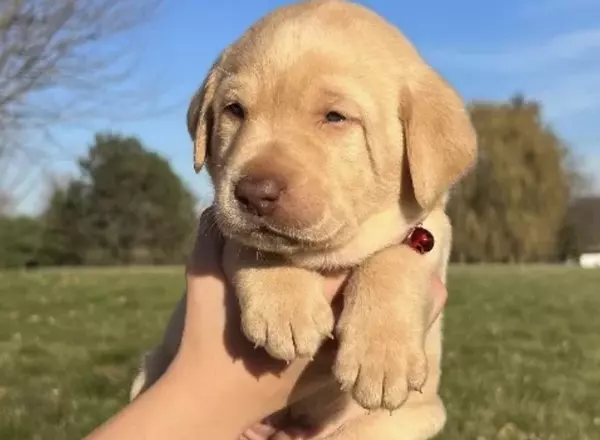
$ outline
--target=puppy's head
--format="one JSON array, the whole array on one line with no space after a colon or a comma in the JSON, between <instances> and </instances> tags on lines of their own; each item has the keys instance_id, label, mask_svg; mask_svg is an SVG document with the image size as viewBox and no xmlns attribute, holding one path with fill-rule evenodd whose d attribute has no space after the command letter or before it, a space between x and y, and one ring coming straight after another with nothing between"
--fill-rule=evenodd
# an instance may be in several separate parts
<instances>
[{"instance_id":1,"label":"puppy's head","mask_svg":"<svg viewBox=\"0 0 600 440\"><path fill-rule=\"evenodd\" d=\"M214 184L217 221L224 233L253 247L278 253L319 252L342 247L362 231L361 226L371 218L387 210L401 211L407 227L429 211L474 161L476 153L475 135L461 99L423 60L399 32L374 13L354 4L331 0L304 2L280 9L261 20L223 53L213 66L188 110L188 127L195 144L195 166L197 171L206 163Z\"/></svg>"}]
</instances>

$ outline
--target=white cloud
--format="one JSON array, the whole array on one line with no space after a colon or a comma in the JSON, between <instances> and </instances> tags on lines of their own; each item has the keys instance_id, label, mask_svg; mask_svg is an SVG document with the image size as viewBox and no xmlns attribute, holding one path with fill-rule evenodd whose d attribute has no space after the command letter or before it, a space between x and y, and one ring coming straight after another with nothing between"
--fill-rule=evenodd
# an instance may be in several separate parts
<instances>
[{"instance_id":1,"label":"white cloud","mask_svg":"<svg viewBox=\"0 0 600 440\"><path fill-rule=\"evenodd\" d=\"M524 41L487 52L440 50L432 52L432 57L439 65L464 71L483 77L492 74L495 81L501 80L509 83L513 89L525 92L527 96L543 101L546 117L552 121L563 120L591 112L600 112L600 27L596 27L561 33L537 42Z\"/></svg>"},{"instance_id":2,"label":"white cloud","mask_svg":"<svg viewBox=\"0 0 600 440\"><path fill-rule=\"evenodd\" d=\"M554 36L544 41L536 43L520 43L514 46L487 53L480 53L447 50L431 52L433 57L444 64L471 70L478 70L514 74L532 73L544 69L559 67L578 60L585 60L600 59L600 28L592 28L579 30Z\"/></svg>"}]
</instances>

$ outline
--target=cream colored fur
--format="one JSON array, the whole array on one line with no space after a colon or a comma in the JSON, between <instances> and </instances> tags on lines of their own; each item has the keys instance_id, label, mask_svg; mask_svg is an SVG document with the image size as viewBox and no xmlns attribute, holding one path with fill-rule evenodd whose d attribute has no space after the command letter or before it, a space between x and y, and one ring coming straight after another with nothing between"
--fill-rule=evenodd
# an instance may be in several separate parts
<instances>
[{"instance_id":1,"label":"cream colored fur","mask_svg":"<svg viewBox=\"0 0 600 440\"><path fill-rule=\"evenodd\" d=\"M452 231L444 209L450 187L469 170L476 158L476 137L460 96L421 59L420 55L397 29L366 8L348 2L313 0L286 6L263 18L219 57L190 106L187 124L195 143L195 166L197 171L206 163L216 189L215 214L221 232L241 245L234 282L241 306L243 331L251 341L264 347L273 356L285 360L314 355L324 339L334 331L340 345L329 385L316 394L298 400L290 410L321 426L335 419L355 417L327 439L423 440L436 435L445 423L445 409L438 395L441 354L441 317L427 330L428 293L431 276L436 273L445 281ZM266 172L285 178L287 189L278 220L251 218L239 209L232 194L239 177ZM186 301L182 299L169 323L163 343L145 358L143 368L130 393L134 397L160 378L178 349ZM348 268L354 269L344 292L344 309L335 329L332 309L323 296L321 269ZM419 221L435 235L436 246L424 256L399 243ZM324 119L330 110L344 114L346 120L332 125ZM245 116L233 115L226 108L234 101L243 106Z\"/></svg>"}]
</instances>

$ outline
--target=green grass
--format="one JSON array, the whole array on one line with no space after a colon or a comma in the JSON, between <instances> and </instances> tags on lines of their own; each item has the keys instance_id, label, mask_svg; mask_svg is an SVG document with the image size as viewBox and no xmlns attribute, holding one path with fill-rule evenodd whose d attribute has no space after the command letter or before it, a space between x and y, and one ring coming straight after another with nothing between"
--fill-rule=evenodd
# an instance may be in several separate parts
<instances>
[{"instance_id":1,"label":"green grass","mask_svg":"<svg viewBox=\"0 0 600 440\"><path fill-rule=\"evenodd\" d=\"M452 267L449 287L450 295L445 324L445 364L442 389L450 418L442 439L451 440L571 440L600 439L600 271L544 267L483 267ZM0 273L0 440L58 440L77 439L114 413L126 402L129 386L140 352L156 343L170 310L183 288L182 269L88 269Z\"/></svg>"}]
</instances>

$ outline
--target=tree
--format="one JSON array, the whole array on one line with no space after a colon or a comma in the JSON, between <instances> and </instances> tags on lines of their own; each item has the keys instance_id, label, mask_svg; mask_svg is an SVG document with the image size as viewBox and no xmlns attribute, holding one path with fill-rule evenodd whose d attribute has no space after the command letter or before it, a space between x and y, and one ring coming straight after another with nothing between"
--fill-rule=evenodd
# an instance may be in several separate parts
<instances>
[{"instance_id":1,"label":"tree","mask_svg":"<svg viewBox=\"0 0 600 440\"><path fill-rule=\"evenodd\" d=\"M26 217L0 217L0 250L0 268L22 268L31 265L37 264L39 260L39 249L41 241L42 227L41 223L37 219Z\"/></svg>"},{"instance_id":2,"label":"tree","mask_svg":"<svg viewBox=\"0 0 600 440\"><path fill-rule=\"evenodd\" d=\"M130 115L136 102L142 110L150 101L140 99L141 94L125 87L131 78L135 61L135 52L122 37L148 20L159 4L159 0L1 0L0 5L0 165L8 163L5 167L20 168L19 175L0 173L0 188L5 191L22 193L28 191L21 183L33 172L35 161L48 160L50 145L55 141L51 130L61 124L89 124L93 118L116 117L114 109L125 108ZM36 146L43 143L43 149Z\"/></svg>"},{"instance_id":3,"label":"tree","mask_svg":"<svg viewBox=\"0 0 600 440\"><path fill-rule=\"evenodd\" d=\"M181 263L187 252L196 223L194 210L195 200L171 168L168 162L155 153L147 151L137 139L113 134L98 134L87 155L79 161L82 178L70 182L65 190L57 190L54 194L44 216L49 232L47 242L49 247L65 261L80 262L88 264Z\"/></svg>"},{"instance_id":4,"label":"tree","mask_svg":"<svg viewBox=\"0 0 600 440\"><path fill-rule=\"evenodd\" d=\"M36 122L46 124L50 121L63 121L67 114L73 116L84 108L88 110L114 86L126 79L128 63L124 58L131 55L123 51L123 42L118 46L110 47L117 37L143 23L157 6L157 0L4 0L0 6L0 128ZM51 93L58 89L65 95L59 103ZM41 93L48 101L41 101Z\"/></svg>"},{"instance_id":5,"label":"tree","mask_svg":"<svg viewBox=\"0 0 600 440\"><path fill-rule=\"evenodd\" d=\"M87 250L90 245L89 230L87 223L86 187L82 182L75 180L66 184L64 188L57 186L53 189L47 208L41 217L44 228L42 239L41 264L58 265L85 265Z\"/></svg>"},{"instance_id":6,"label":"tree","mask_svg":"<svg viewBox=\"0 0 600 440\"><path fill-rule=\"evenodd\" d=\"M600 249L600 196L589 196L585 197L580 197L574 200L570 207L568 218L574 232L578 249L585 251L592 249L596 250Z\"/></svg>"},{"instance_id":7,"label":"tree","mask_svg":"<svg viewBox=\"0 0 600 440\"><path fill-rule=\"evenodd\" d=\"M449 214L455 226L454 250L453 259L460 261L527 262L554 259L557 253L559 234L564 228L567 210L577 173L572 169L568 148L551 128L543 123L540 104L518 96L506 103L494 103L476 102L470 105L471 117L478 135L480 153L477 167L454 189L449 206Z\"/></svg>"}]
</instances>

